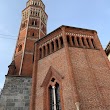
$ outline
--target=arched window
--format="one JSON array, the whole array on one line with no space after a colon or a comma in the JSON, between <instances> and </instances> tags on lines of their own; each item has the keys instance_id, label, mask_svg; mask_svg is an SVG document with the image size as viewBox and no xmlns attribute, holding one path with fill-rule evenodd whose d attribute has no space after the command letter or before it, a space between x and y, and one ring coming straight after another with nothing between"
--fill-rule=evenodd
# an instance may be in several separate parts
<instances>
[{"instance_id":1,"label":"arched window","mask_svg":"<svg viewBox=\"0 0 110 110\"><path fill-rule=\"evenodd\" d=\"M34 21L32 21L32 25L34 25Z\"/></svg>"},{"instance_id":2,"label":"arched window","mask_svg":"<svg viewBox=\"0 0 110 110\"><path fill-rule=\"evenodd\" d=\"M33 36L36 34L32 33L32 37Z\"/></svg>"},{"instance_id":3,"label":"arched window","mask_svg":"<svg viewBox=\"0 0 110 110\"><path fill-rule=\"evenodd\" d=\"M32 16L32 12L31 10L31 14Z\"/></svg>"},{"instance_id":4,"label":"arched window","mask_svg":"<svg viewBox=\"0 0 110 110\"><path fill-rule=\"evenodd\" d=\"M83 46L86 46L83 36L82 39Z\"/></svg>"},{"instance_id":5,"label":"arched window","mask_svg":"<svg viewBox=\"0 0 110 110\"><path fill-rule=\"evenodd\" d=\"M92 44L95 49L96 47L93 39L91 39Z\"/></svg>"},{"instance_id":6,"label":"arched window","mask_svg":"<svg viewBox=\"0 0 110 110\"><path fill-rule=\"evenodd\" d=\"M35 21L35 25L37 25L37 21Z\"/></svg>"},{"instance_id":7,"label":"arched window","mask_svg":"<svg viewBox=\"0 0 110 110\"><path fill-rule=\"evenodd\" d=\"M52 53L54 50L54 42L52 40L51 45Z\"/></svg>"},{"instance_id":8,"label":"arched window","mask_svg":"<svg viewBox=\"0 0 110 110\"><path fill-rule=\"evenodd\" d=\"M62 49L64 46L63 39L64 38L60 37L61 47Z\"/></svg>"},{"instance_id":9,"label":"arched window","mask_svg":"<svg viewBox=\"0 0 110 110\"><path fill-rule=\"evenodd\" d=\"M42 49L40 47L39 52L39 59L43 58L42 57Z\"/></svg>"},{"instance_id":10,"label":"arched window","mask_svg":"<svg viewBox=\"0 0 110 110\"><path fill-rule=\"evenodd\" d=\"M19 45L18 50L19 53L22 49L22 45Z\"/></svg>"},{"instance_id":11,"label":"arched window","mask_svg":"<svg viewBox=\"0 0 110 110\"><path fill-rule=\"evenodd\" d=\"M50 84L49 89L49 100L50 110L55 110L53 109L57 110L61 110L61 106L60 97L60 87L58 83L56 83L58 82L54 83L55 81L55 80L53 77L51 81L55 84L56 85L52 85L52 87Z\"/></svg>"},{"instance_id":12,"label":"arched window","mask_svg":"<svg viewBox=\"0 0 110 110\"><path fill-rule=\"evenodd\" d=\"M61 110L60 97L60 87L58 83L56 83L55 88L56 100L56 110Z\"/></svg>"},{"instance_id":13,"label":"arched window","mask_svg":"<svg viewBox=\"0 0 110 110\"><path fill-rule=\"evenodd\" d=\"M71 36L67 36L67 41L69 47L70 45L70 41L69 37Z\"/></svg>"},{"instance_id":14,"label":"arched window","mask_svg":"<svg viewBox=\"0 0 110 110\"><path fill-rule=\"evenodd\" d=\"M32 25L35 26L33 25L37 25L37 21L32 21Z\"/></svg>"},{"instance_id":15,"label":"arched window","mask_svg":"<svg viewBox=\"0 0 110 110\"><path fill-rule=\"evenodd\" d=\"M58 39L55 40L56 44L56 48L59 49L58 40Z\"/></svg>"}]
</instances>

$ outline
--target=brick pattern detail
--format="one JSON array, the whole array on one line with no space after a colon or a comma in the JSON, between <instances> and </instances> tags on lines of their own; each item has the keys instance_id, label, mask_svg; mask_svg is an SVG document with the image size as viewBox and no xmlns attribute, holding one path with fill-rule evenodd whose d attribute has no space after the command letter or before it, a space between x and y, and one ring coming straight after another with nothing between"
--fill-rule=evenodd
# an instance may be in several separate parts
<instances>
[{"instance_id":1,"label":"brick pattern detail","mask_svg":"<svg viewBox=\"0 0 110 110\"><path fill-rule=\"evenodd\" d=\"M37 40L38 38L39 40L39 29L30 29L29 27L27 37L29 38L33 38Z\"/></svg>"},{"instance_id":2,"label":"brick pattern detail","mask_svg":"<svg viewBox=\"0 0 110 110\"><path fill-rule=\"evenodd\" d=\"M31 76L32 75L33 61L33 53L31 53L25 52L23 65L22 69L23 67L21 74L21 75L26 76Z\"/></svg>"}]
</instances>

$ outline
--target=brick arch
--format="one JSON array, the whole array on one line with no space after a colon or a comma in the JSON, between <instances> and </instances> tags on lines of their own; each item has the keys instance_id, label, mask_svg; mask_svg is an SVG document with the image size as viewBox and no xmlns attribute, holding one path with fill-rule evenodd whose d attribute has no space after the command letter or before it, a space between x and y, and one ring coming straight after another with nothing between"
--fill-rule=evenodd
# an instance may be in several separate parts
<instances>
[{"instance_id":1,"label":"brick arch","mask_svg":"<svg viewBox=\"0 0 110 110\"><path fill-rule=\"evenodd\" d=\"M61 106L62 110L64 110L63 100L62 91L62 79L64 78L59 72L58 74L58 70L57 72L51 65L48 71L46 76L45 77L43 82L41 86L42 87L44 88L43 97L44 95L43 104L43 110L49 110L50 106L49 103L50 105L49 92L49 87L52 85L53 81L51 80L55 79L56 81L53 83L58 83L60 87L60 96Z\"/></svg>"},{"instance_id":2,"label":"brick arch","mask_svg":"<svg viewBox=\"0 0 110 110\"><path fill-rule=\"evenodd\" d=\"M50 67L45 78L44 79L43 83L42 83L41 87L43 87L47 86L52 77L55 78L60 82L61 82L61 81L64 77L51 66Z\"/></svg>"}]
</instances>

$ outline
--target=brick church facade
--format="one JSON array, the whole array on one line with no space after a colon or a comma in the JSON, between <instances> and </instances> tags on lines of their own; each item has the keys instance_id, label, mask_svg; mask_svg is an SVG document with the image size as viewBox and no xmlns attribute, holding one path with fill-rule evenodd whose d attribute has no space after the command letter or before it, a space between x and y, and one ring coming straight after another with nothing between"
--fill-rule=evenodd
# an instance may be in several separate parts
<instances>
[{"instance_id":1,"label":"brick church facade","mask_svg":"<svg viewBox=\"0 0 110 110\"><path fill-rule=\"evenodd\" d=\"M102 47L100 42L96 31L92 30L61 25L60 27L48 34L47 33L47 19L48 17L45 11L45 6L41 0L28 0L26 7L22 12L22 20L15 51L12 63L9 65L9 69L4 86L0 96L0 110L110 110L110 63Z\"/></svg>"}]
</instances>

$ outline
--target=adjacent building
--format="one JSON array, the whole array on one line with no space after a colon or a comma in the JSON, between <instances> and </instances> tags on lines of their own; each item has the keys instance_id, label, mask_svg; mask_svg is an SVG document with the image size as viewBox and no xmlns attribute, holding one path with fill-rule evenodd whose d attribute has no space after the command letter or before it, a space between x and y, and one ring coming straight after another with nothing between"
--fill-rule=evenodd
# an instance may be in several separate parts
<instances>
[{"instance_id":1,"label":"adjacent building","mask_svg":"<svg viewBox=\"0 0 110 110\"><path fill-rule=\"evenodd\" d=\"M109 42L105 50L106 53L108 57L108 58L110 62L110 42Z\"/></svg>"},{"instance_id":2,"label":"adjacent building","mask_svg":"<svg viewBox=\"0 0 110 110\"><path fill-rule=\"evenodd\" d=\"M9 70L7 74L4 86L0 96L0 110L110 110L110 64L104 51L100 43L97 32L94 30L62 25L47 35L47 19L48 17L45 11L45 6L41 0L28 0L26 7L22 12L22 19L20 29L13 59L9 66ZM110 48L106 48L107 52Z\"/></svg>"}]
</instances>

